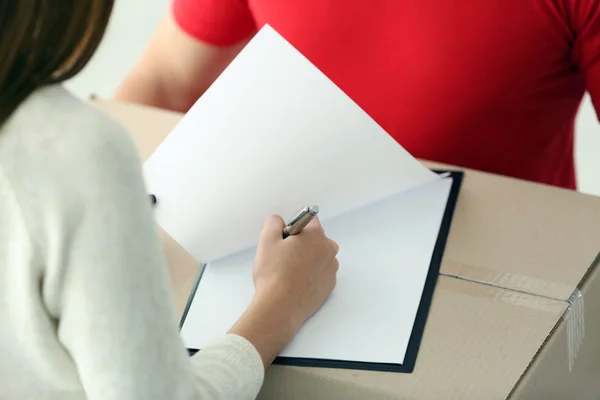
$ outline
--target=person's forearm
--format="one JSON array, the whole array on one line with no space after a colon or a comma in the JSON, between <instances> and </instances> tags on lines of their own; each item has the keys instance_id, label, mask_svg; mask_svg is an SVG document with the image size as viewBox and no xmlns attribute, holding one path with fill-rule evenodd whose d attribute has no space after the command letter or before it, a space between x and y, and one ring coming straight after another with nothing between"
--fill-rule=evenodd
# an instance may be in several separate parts
<instances>
[{"instance_id":1,"label":"person's forearm","mask_svg":"<svg viewBox=\"0 0 600 400\"><path fill-rule=\"evenodd\" d=\"M169 108L165 98L160 95L160 87L155 83L149 82L141 77L131 74L118 89L115 94L115 98L120 101L143 104L161 108Z\"/></svg>"},{"instance_id":2,"label":"person's forearm","mask_svg":"<svg viewBox=\"0 0 600 400\"><path fill-rule=\"evenodd\" d=\"M118 89L115 94L115 99L124 102L141 104L177 112L183 113L187 112L192 105L196 98L183 91L175 89L176 85L172 83L170 87L159 77L151 74L150 72L146 73L138 69L133 71L128 75L123 83Z\"/></svg>"},{"instance_id":3,"label":"person's forearm","mask_svg":"<svg viewBox=\"0 0 600 400\"><path fill-rule=\"evenodd\" d=\"M243 337L253 344L260 355L266 368L270 365L275 358L291 341L302 323L289 313L285 307L281 307L281 303L265 297L257 296L245 312L231 329L229 333Z\"/></svg>"}]
</instances>

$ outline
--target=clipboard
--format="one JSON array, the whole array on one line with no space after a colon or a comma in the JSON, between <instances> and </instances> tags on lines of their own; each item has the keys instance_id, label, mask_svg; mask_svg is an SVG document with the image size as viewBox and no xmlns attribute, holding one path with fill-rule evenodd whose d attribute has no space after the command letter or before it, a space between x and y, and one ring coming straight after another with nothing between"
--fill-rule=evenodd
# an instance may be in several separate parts
<instances>
[{"instance_id":1,"label":"clipboard","mask_svg":"<svg viewBox=\"0 0 600 400\"><path fill-rule=\"evenodd\" d=\"M464 172L456 171L434 170L438 175L447 175L452 181L448 194L437 237L430 259L429 266L423 287L422 293L402 363L376 362L370 362L340 359L305 357L278 356L272 364L306 367L329 368L364 370L404 373L409 373L413 371L418 358L418 354L436 285L445 248L453 216L458 199ZM190 295L180 322L180 331L184 327L207 266L203 265ZM188 348L188 353L192 356L201 350L194 348Z\"/></svg>"}]
</instances>

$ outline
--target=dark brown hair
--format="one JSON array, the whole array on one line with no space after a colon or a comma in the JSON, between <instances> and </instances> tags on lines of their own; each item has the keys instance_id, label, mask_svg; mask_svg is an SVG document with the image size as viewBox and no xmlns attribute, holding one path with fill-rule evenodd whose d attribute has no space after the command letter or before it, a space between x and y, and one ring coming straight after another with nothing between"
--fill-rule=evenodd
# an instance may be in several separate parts
<instances>
[{"instance_id":1,"label":"dark brown hair","mask_svg":"<svg viewBox=\"0 0 600 400\"><path fill-rule=\"evenodd\" d=\"M34 91L43 86L64 81L72 77L82 70L95 52L103 37L115 0L0 0L0 126L4 123L15 109Z\"/></svg>"}]
</instances>

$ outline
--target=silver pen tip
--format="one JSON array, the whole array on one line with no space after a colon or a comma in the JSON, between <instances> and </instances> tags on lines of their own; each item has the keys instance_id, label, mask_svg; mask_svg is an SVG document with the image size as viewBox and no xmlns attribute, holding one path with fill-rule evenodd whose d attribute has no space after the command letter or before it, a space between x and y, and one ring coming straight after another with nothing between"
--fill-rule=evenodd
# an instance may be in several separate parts
<instances>
[{"instance_id":1,"label":"silver pen tip","mask_svg":"<svg viewBox=\"0 0 600 400\"><path fill-rule=\"evenodd\" d=\"M310 207L308 211L310 214L314 216L318 214L319 212L319 207L316 205L314 205Z\"/></svg>"}]
</instances>

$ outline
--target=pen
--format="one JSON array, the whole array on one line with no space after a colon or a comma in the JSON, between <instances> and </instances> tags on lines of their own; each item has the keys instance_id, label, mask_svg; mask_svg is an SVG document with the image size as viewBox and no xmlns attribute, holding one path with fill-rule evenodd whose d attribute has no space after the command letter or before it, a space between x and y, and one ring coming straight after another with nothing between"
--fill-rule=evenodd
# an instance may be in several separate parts
<instances>
[{"instance_id":1,"label":"pen","mask_svg":"<svg viewBox=\"0 0 600 400\"><path fill-rule=\"evenodd\" d=\"M301 232L304 227L317 215L319 211L319 207L317 205L309 206L305 207L294 217L288 222L283 230L283 237L284 239L291 235L295 235Z\"/></svg>"}]
</instances>

